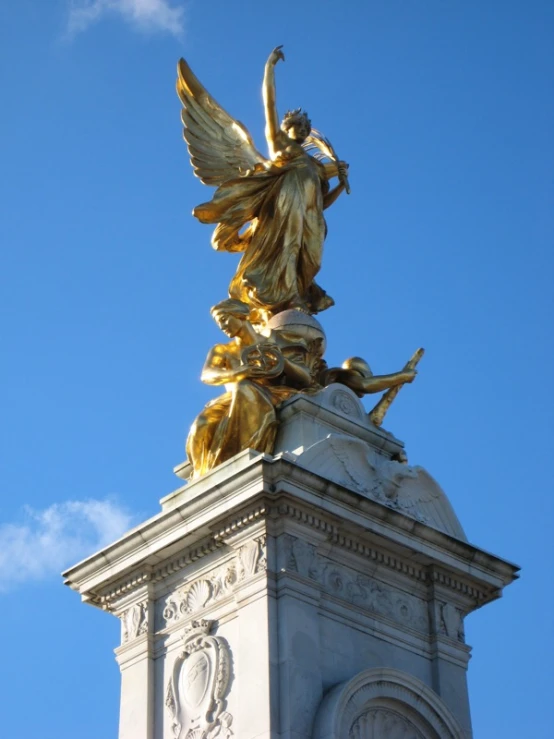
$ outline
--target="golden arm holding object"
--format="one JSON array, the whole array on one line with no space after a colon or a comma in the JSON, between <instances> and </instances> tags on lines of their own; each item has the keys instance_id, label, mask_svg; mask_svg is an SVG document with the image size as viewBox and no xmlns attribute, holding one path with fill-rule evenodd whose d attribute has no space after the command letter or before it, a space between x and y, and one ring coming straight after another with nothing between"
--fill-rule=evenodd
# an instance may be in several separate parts
<instances>
[{"instance_id":1,"label":"golden arm holding object","mask_svg":"<svg viewBox=\"0 0 554 739\"><path fill-rule=\"evenodd\" d=\"M387 412L402 386L402 384L392 387L382 396L382 397L368 415L373 424L377 426L381 425ZM424 354L424 349L419 347L404 367L404 371L414 370Z\"/></svg>"}]
</instances>

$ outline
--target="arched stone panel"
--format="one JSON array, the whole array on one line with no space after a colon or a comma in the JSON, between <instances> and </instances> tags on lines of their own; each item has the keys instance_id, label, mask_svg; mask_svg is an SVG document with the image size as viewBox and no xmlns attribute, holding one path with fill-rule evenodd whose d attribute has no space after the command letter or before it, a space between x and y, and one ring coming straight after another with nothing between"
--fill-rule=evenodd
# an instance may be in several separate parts
<instances>
[{"instance_id":1,"label":"arched stone panel","mask_svg":"<svg viewBox=\"0 0 554 739\"><path fill-rule=\"evenodd\" d=\"M314 726L313 739L464 739L464 735L454 717L439 696L425 684L411 675L395 669L379 668L363 671L347 682L337 685L326 694L318 710Z\"/></svg>"}]
</instances>

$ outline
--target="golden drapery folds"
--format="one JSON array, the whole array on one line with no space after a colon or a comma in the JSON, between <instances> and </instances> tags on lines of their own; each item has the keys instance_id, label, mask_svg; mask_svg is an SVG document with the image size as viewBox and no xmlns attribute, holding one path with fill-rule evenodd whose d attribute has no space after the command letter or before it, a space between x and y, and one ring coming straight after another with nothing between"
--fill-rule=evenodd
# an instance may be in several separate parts
<instances>
[{"instance_id":1,"label":"golden drapery folds","mask_svg":"<svg viewBox=\"0 0 554 739\"><path fill-rule=\"evenodd\" d=\"M193 423L186 444L187 456L193 468L193 479L198 477L245 449L250 448L260 452L272 453L278 426L276 406L298 392L320 387L318 380L322 368L323 333L315 319L310 319L311 323L304 335L292 330L270 331L269 337L259 334L248 320L249 306L231 298L212 308L212 314L220 327L233 341L215 345L206 358L202 374L203 382L214 385L225 385L226 393L208 403Z\"/></svg>"},{"instance_id":2,"label":"golden drapery folds","mask_svg":"<svg viewBox=\"0 0 554 739\"><path fill-rule=\"evenodd\" d=\"M229 288L229 295L270 316L286 309L297 308L312 314L330 307L334 302L314 280L320 268L326 229L323 213L346 187L346 164L335 159L329 143L312 135L310 122L306 114L299 110L286 113L281 126L277 118L274 67L283 56L279 47L272 52L265 66L263 87L266 121L266 136L270 157L263 157L257 150L248 131L222 108L202 85L184 60L178 64L177 92L183 104L182 116L184 131L195 173L206 184L218 186L212 200L196 207L192 213L203 223L216 224L211 244L218 250L244 253ZM328 179L339 176L339 183L331 191ZM317 159L318 155L331 160L324 164ZM308 151L317 151L313 157Z\"/></svg>"},{"instance_id":3,"label":"golden drapery folds","mask_svg":"<svg viewBox=\"0 0 554 739\"><path fill-rule=\"evenodd\" d=\"M265 386L260 382L244 380L235 384L233 389L210 401L194 422L190 430L186 446L187 456L193 468L193 477L197 478L242 451L249 448L264 453L272 453L278 426L277 416L275 408L279 403L295 394L295 389L282 386Z\"/></svg>"},{"instance_id":4,"label":"golden drapery folds","mask_svg":"<svg viewBox=\"0 0 554 739\"><path fill-rule=\"evenodd\" d=\"M323 212L323 198L329 188L324 166L298 145L290 145L268 170L253 173L246 177L234 179L220 186L211 201L195 208L193 213L202 223L218 223L212 241L217 250L233 250L239 245L244 253L229 288L232 297L273 314L285 309L297 307L314 314L332 305L333 301L317 284L314 279L320 268L326 228ZM252 223L248 235L240 240L239 231L246 223Z\"/></svg>"},{"instance_id":5,"label":"golden drapery folds","mask_svg":"<svg viewBox=\"0 0 554 739\"><path fill-rule=\"evenodd\" d=\"M278 406L296 393L314 393L330 382L342 382L360 395L397 387L414 379L414 365L406 366L402 372L374 377L365 361L355 358L339 368L327 369L323 357L325 338L323 329L313 315L333 305L333 301L315 280L321 266L326 227L323 213L343 191L349 192L346 163L339 160L330 142L313 129L307 114L299 109L287 112L280 124L277 114L274 67L285 58L280 46L270 53L264 69L263 96L269 158L259 154L247 129L227 113L205 89L182 58L178 66L177 92L183 105L181 116L193 170L203 183L217 188L211 200L196 207L192 213L203 223L216 225L211 242L216 250L243 254L229 288L229 297L212 309L213 318L232 341L215 345L208 354L201 377L205 383L226 388L223 394L206 405L193 424L185 446L195 479L247 448L271 454L278 427ZM380 423L397 389L374 412L375 421ZM339 181L332 188L329 181L336 176Z\"/></svg>"},{"instance_id":6,"label":"golden drapery folds","mask_svg":"<svg viewBox=\"0 0 554 739\"><path fill-rule=\"evenodd\" d=\"M357 356L345 361L342 366L328 369L323 359L325 338L322 327L316 319L300 311L288 310L280 313L263 326L263 334L259 333L249 321L250 307L240 301L232 299L223 301L212 309L212 314L220 327L233 341L215 345L208 354L202 373L203 382L217 386L225 384L226 392L208 403L193 423L186 444L187 457L193 468L194 480L247 448L264 453L272 453L278 429L278 407L284 401L299 393L314 393L330 383L339 382L351 388L360 396L392 388L392 392L403 384L411 382L417 374L409 362L403 371L388 375L374 376L366 362Z\"/></svg>"}]
</instances>

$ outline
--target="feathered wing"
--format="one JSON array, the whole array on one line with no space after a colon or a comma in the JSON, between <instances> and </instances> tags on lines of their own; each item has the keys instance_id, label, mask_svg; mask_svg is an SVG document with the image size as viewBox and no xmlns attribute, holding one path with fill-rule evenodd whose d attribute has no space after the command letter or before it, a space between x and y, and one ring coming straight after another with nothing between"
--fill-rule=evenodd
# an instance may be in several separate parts
<instances>
[{"instance_id":1,"label":"feathered wing","mask_svg":"<svg viewBox=\"0 0 554 739\"><path fill-rule=\"evenodd\" d=\"M407 467L414 473L402 480L398 491L397 500L401 506L412 506L429 521L431 525L459 539L467 541L467 538L454 510L445 493L433 477L421 466Z\"/></svg>"},{"instance_id":2,"label":"feathered wing","mask_svg":"<svg viewBox=\"0 0 554 739\"><path fill-rule=\"evenodd\" d=\"M320 161L327 159L332 162L337 162L338 158L329 140L323 136L320 132L313 128L312 129L310 134L302 144L303 148L312 156Z\"/></svg>"},{"instance_id":3,"label":"feathered wing","mask_svg":"<svg viewBox=\"0 0 554 739\"><path fill-rule=\"evenodd\" d=\"M181 59L178 64L177 93L183 104L181 116L184 127L183 134L188 146L194 172L204 184L218 186L251 170L260 164L264 164L266 160L256 149L248 131L240 122L234 119L219 105L198 80L185 60Z\"/></svg>"}]
</instances>

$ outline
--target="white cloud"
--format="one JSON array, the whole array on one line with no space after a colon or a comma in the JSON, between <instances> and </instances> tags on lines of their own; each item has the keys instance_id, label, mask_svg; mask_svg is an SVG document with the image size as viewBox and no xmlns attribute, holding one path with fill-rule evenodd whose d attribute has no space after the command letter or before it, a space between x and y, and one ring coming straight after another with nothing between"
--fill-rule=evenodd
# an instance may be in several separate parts
<instances>
[{"instance_id":1,"label":"white cloud","mask_svg":"<svg viewBox=\"0 0 554 739\"><path fill-rule=\"evenodd\" d=\"M35 510L26 506L24 520L19 523L4 524L0 526L0 592L19 582L43 579L52 575L59 575L62 569L93 553L118 538L133 525L132 516L113 501L92 499L84 501L69 501L53 505L43 510Z\"/></svg>"},{"instance_id":2,"label":"white cloud","mask_svg":"<svg viewBox=\"0 0 554 739\"><path fill-rule=\"evenodd\" d=\"M87 29L91 25L106 16L118 16L131 25L135 29L148 32L168 32L178 37L182 36L184 29L184 8L174 4L174 0L70 0L68 27L68 34L72 36Z\"/></svg>"}]
</instances>

